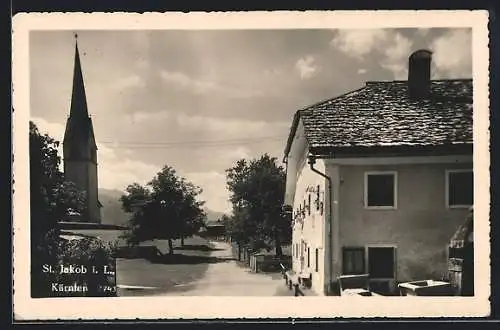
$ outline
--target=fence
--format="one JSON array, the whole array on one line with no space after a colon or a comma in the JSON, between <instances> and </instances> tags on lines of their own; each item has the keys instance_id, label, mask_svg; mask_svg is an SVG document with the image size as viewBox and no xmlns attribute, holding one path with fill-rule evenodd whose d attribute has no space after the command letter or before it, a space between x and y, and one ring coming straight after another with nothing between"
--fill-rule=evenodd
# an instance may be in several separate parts
<instances>
[{"instance_id":1,"label":"fence","mask_svg":"<svg viewBox=\"0 0 500 330\"><path fill-rule=\"evenodd\" d=\"M291 256L287 255L278 258L273 254L264 253L260 253L260 251L253 251L243 246L238 246L238 244L234 242L231 242L233 258L241 262L250 268L254 272L281 272L280 263L284 265L287 269L291 268Z\"/></svg>"},{"instance_id":2,"label":"fence","mask_svg":"<svg viewBox=\"0 0 500 330\"><path fill-rule=\"evenodd\" d=\"M234 259L247 264L248 265L250 265L250 258L251 252L247 248L243 246L239 246L237 243L233 242L231 244L233 257Z\"/></svg>"},{"instance_id":3,"label":"fence","mask_svg":"<svg viewBox=\"0 0 500 330\"><path fill-rule=\"evenodd\" d=\"M282 270L280 265L282 265L287 269L291 268L291 257L287 256L277 257L273 255L255 254L250 256L250 267L252 271L257 272L281 272Z\"/></svg>"}]
</instances>

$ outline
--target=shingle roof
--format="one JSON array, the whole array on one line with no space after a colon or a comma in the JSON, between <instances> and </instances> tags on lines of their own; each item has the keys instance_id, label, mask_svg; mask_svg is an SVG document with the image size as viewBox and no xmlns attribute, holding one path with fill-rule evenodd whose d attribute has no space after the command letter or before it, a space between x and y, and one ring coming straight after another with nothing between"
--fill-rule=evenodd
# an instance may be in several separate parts
<instances>
[{"instance_id":1,"label":"shingle roof","mask_svg":"<svg viewBox=\"0 0 500 330\"><path fill-rule=\"evenodd\" d=\"M472 132L472 79L462 79L458 80L431 80L429 97L419 100L408 98L407 81L367 82L364 87L335 98L329 99L300 110L296 113L285 152L288 155L299 120L303 122L306 138L311 149L318 148L382 147L387 146L438 146L464 144L472 144L473 139Z\"/></svg>"}]
</instances>

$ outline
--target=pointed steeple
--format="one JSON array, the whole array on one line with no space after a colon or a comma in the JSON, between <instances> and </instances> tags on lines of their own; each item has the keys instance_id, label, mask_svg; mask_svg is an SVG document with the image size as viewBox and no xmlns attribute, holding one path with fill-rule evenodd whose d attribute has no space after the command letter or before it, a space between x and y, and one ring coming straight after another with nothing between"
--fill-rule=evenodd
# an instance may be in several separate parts
<instances>
[{"instance_id":1,"label":"pointed steeple","mask_svg":"<svg viewBox=\"0 0 500 330\"><path fill-rule=\"evenodd\" d=\"M71 101L70 116L77 117L81 117L85 118L89 117L86 99L86 96L84 83L81 65L78 46L78 42L77 35L75 35L75 53L74 62L73 83L72 96Z\"/></svg>"},{"instance_id":2,"label":"pointed steeple","mask_svg":"<svg viewBox=\"0 0 500 330\"><path fill-rule=\"evenodd\" d=\"M92 122L88 110L84 83L77 39L75 34L75 52L73 74L73 82L70 109L70 114L66 125L66 129L63 143L65 146L64 158L69 159L91 160L97 163L96 154L97 147L95 140Z\"/></svg>"}]
</instances>

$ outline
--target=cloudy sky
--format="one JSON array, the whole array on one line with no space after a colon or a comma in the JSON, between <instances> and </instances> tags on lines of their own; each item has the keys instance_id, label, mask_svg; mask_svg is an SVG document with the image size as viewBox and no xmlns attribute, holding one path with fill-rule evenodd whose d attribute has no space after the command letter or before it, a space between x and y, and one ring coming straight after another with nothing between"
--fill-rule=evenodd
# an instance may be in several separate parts
<instances>
[{"instance_id":1,"label":"cloudy sky","mask_svg":"<svg viewBox=\"0 0 500 330\"><path fill-rule=\"evenodd\" d=\"M472 74L471 45L471 29L373 29L369 30L248 30L204 31L39 31L30 33L30 116L41 130L62 141L70 103L74 55L74 33L77 32L88 103L98 143L99 187L122 190L132 182L147 183L164 164L172 166L188 179L204 189L203 198L211 210L228 211L230 207L225 186L225 170L241 158L257 157L266 152L281 159L294 112L301 107L361 87L368 80L406 79L408 55L415 50L425 47L433 51L433 78L470 78Z\"/></svg>"}]
</instances>

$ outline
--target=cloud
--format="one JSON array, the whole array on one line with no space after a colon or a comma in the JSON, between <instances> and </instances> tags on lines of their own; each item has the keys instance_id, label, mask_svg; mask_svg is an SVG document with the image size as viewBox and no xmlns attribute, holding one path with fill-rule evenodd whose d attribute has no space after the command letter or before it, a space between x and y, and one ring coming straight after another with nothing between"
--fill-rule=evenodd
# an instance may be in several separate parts
<instances>
[{"instance_id":1,"label":"cloud","mask_svg":"<svg viewBox=\"0 0 500 330\"><path fill-rule=\"evenodd\" d=\"M206 201L205 206L214 211L223 212L230 212L231 208L231 205L229 201L229 193L226 187L226 179L225 174L214 171L207 172L201 172L179 173L189 181L199 186L203 189L200 199Z\"/></svg>"},{"instance_id":2,"label":"cloud","mask_svg":"<svg viewBox=\"0 0 500 330\"><path fill-rule=\"evenodd\" d=\"M399 33L394 33L388 40L384 46L384 54L387 61L392 62L397 61L403 58L407 59L411 51L412 46L412 42L410 40Z\"/></svg>"},{"instance_id":3,"label":"cloud","mask_svg":"<svg viewBox=\"0 0 500 330\"><path fill-rule=\"evenodd\" d=\"M275 136L282 132L287 134L290 124L288 121L284 122L273 122L261 120L251 120L228 118L202 116L196 115L192 116L181 113L177 115L177 123L183 128L195 131L203 131L213 133L217 136L225 138L238 137L245 136L249 138Z\"/></svg>"},{"instance_id":4,"label":"cloud","mask_svg":"<svg viewBox=\"0 0 500 330\"><path fill-rule=\"evenodd\" d=\"M263 72L264 76L267 77L273 77L279 76L283 74L282 70L275 68L271 68L273 69L264 69Z\"/></svg>"},{"instance_id":5,"label":"cloud","mask_svg":"<svg viewBox=\"0 0 500 330\"><path fill-rule=\"evenodd\" d=\"M122 158L116 158L112 148L110 153L103 152L102 145L98 154L99 160L98 177L100 189L101 188L124 190L130 183L137 182L143 185L150 181L161 168L155 165L146 163L136 160L120 157Z\"/></svg>"},{"instance_id":6,"label":"cloud","mask_svg":"<svg viewBox=\"0 0 500 330\"><path fill-rule=\"evenodd\" d=\"M147 69L151 66L150 65L149 61L143 58L141 58L137 60L135 64L140 69Z\"/></svg>"},{"instance_id":7,"label":"cloud","mask_svg":"<svg viewBox=\"0 0 500 330\"><path fill-rule=\"evenodd\" d=\"M232 167L238 160L243 159L249 159L252 155L251 151L248 147L244 146L228 146L215 148L211 151L211 159L216 159L223 169Z\"/></svg>"},{"instance_id":8,"label":"cloud","mask_svg":"<svg viewBox=\"0 0 500 330\"><path fill-rule=\"evenodd\" d=\"M56 123L50 122L42 118L39 118L36 117L29 119L34 122L38 129L41 134L47 134L51 136L53 138L61 142L63 142L62 141L64 137L65 125L58 123Z\"/></svg>"},{"instance_id":9,"label":"cloud","mask_svg":"<svg viewBox=\"0 0 500 330\"><path fill-rule=\"evenodd\" d=\"M380 44L386 42L389 38L390 30L374 29L358 29L354 30L339 30L331 41L332 46L339 49L348 55L356 58L361 59L368 54L374 49L380 46Z\"/></svg>"},{"instance_id":10,"label":"cloud","mask_svg":"<svg viewBox=\"0 0 500 330\"><path fill-rule=\"evenodd\" d=\"M318 70L318 66L315 63L315 58L312 56L305 56L307 57L300 58L296 63L295 68L298 72L301 78L302 79L306 80L311 78L316 74Z\"/></svg>"},{"instance_id":11,"label":"cloud","mask_svg":"<svg viewBox=\"0 0 500 330\"><path fill-rule=\"evenodd\" d=\"M132 113L125 116L125 120L129 123L134 124L141 124L151 122L156 122L166 120L170 118L171 116L170 112L166 111L150 112L141 111L137 111Z\"/></svg>"},{"instance_id":12,"label":"cloud","mask_svg":"<svg viewBox=\"0 0 500 330\"><path fill-rule=\"evenodd\" d=\"M246 147L240 146L236 148L234 148L230 151L226 153L225 154L226 158L228 158L233 163L239 159L248 158L250 157L250 150Z\"/></svg>"},{"instance_id":13,"label":"cloud","mask_svg":"<svg viewBox=\"0 0 500 330\"><path fill-rule=\"evenodd\" d=\"M379 62L381 67L392 72L395 79L405 79L407 75L407 60L413 45L412 41L399 32L393 29L368 29L366 30L342 30L338 31L332 40L331 45L348 55L361 61L365 61L369 58L380 58Z\"/></svg>"},{"instance_id":14,"label":"cloud","mask_svg":"<svg viewBox=\"0 0 500 330\"><path fill-rule=\"evenodd\" d=\"M145 83L143 79L137 75L131 75L124 78L117 80L112 84L112 88L117 90L121 90L129 88L141 88L145 87Z\"/></svg>"},{"instance_id":15,"label":"cloud","mask_svg":"<svg viewBox=\"0 0 500 330\"><path fill-rule=\"evenodd\" d=\"M38 129L41 134L47 134L51 137L60 142L57 150L59 155L62 159L63 151L63 146L62 142L64 137L65 126L59 123L55 123L49 122L42 118L35 118L30 118L30 120L36 125ZM63 168L62 161L61 162L59 168L62 172Z\"/></svg>"},{"instance_id":16,"label":"cloud","mask_svg":"<svg viewBox=\"0 0 500 330\"><path fill-rule=\"evenodd\" d=\"M430 47L433 51L433 60L437 71L436 75L442 78L468 78L472 76L472 33L471 29L455 29L447 32L438 37L431 43Z\"/></svg>"},{"instance_id":17,"label":"cloud","mask_svg":"<svg viewBox=\"0 0 500 330\"><path fill-rule=\"evenodd\" d=\"M151 180L162 167L155 164L150 164L130 157L130 152L122 152L122 148L119 155L112 144L97 142L98 148L98 160L99 164L98 171L99 188L123 190L131 183L136 182L144 185ZM179 174L202 188L204 192L200 197L207 202L206 206L212 210L217 211L226 212L230 210L230 203L228 202L229 194L226 188L226 178L224 173L220 173L216 171L198 172L190 172L184 173L179 170ZM241 146L235 146L228 148L217 148L211 152L212 157L216 157L229 166L239 159L251 157L248 148ZM65 125L58 123L50 122L42 118L35 117L31 119L37 126L42 134L47 134L56 139L62 141L64 134ZM163 112L148 114L139 112L134 114L135 118L139 121L152 116L168 116L168 112ZM214 119L209 127L216 129L220 127L218 121ZM60 144L58 151L61 158L63 154L62 144ZM63 170L63 165L61 161L60 169Z\"/></svg>"},{"instance_id":18,"label":"cloud","mask_svg":"<svg viewBox=\"0 0 500 330\"><path fill-rule=\"evenodd\" d=\"M406 80L408 76L408 71L406 63L382 63L381 66L385 69L389 70L393 73L394 79L399 80Z\"/></svg>"},{"instance_id":19,"label":"cloud","mask_svg":"<svg viewBox=\"0 0 500 330\"><path fill-rule=\"evenodd\" d=\"M429 28L418 28L416 34L419 36L423 37L427 36L431 29Z\"/></svg>"},{"instance_id":20,"label":"cloud","mask_svg":"<svg viewBox=\"0 0 500 330\"><path fill-rule=\"evenodd\" d=\"M163 80L185 88L190 88L195 93L203 94L214 90L218 87L212 82L205 81L195 80L191 78L187 75L183 73L179 72L171 72L164 70L160 71L160 75Z\"/></svg>"},{"instance_id":21,"label":"cloud","mask_svg":"<svg viewBox=\"0 0 500 330\"><path fill-rule=\"evenodd\" d=\"M161 169L158 166L137 160L122 157L116 153L115 149L105 144L97 142L98 148L98 179L100 188L114 189L123 190L128 185L134 182L145 184ZM64 125L57 123L49 122L42 118L30 118L38 127L41 133L46 133L55 138L62 141L64 133ZM62 159L63 154L62 143L58 150L59 155ZM60 168L63 171L63 164L61 161Z\"/></svg>"},{"instance_id":22,"label":"cloud","mask_svg":"<svg viewBox=\"0 0 500 330\"><path fill-rule=\"evenodd\" d=\"M363 68L359 68L361 69L358 69L357 73L361 75L361 74L365 74L367 71L367 70Z\"/></svg>"},{"instance_id":23,"label":"cloud","mask_svg":"<svg viewBox=\"0 0 500 330\"><path fill-rule=\"evenodd\" d=\"M261 96L264 94L260 91L255 89L249 89L237 88L223 85L213 81L198 79L193 78L184 73L164 70L160 70L160 77L166 82L177 86L192 93L202 95L213 94L215 93L225 95L226 97L243 98L247 98Z\"/></svg>"},{"instance_id":24,"label":"cloud","mask_svg":"<svg viewBox=\"0 0 500 330\"><path fill-rule=\"evenodd\" d=\"M391 38L391 42L386 45L384 52L385 57L381 63L382 67L391 71L396 79L406 79L408 74L407 67L408 56L409 56L412 50L412 42L401 34L397 33Z\"/></svg>"}]
</instances>

